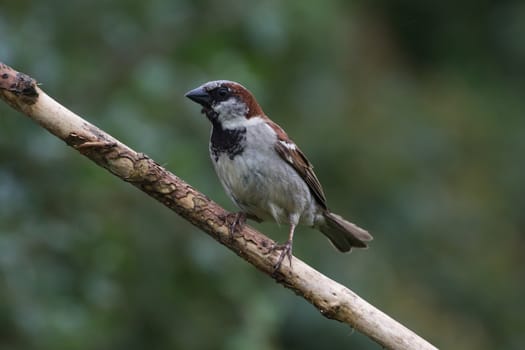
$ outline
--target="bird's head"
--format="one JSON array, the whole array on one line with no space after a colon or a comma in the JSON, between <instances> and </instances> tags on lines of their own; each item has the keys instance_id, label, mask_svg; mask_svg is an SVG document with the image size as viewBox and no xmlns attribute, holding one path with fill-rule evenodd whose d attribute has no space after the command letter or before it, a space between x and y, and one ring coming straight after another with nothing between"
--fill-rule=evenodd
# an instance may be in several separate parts
<instances>
[{"instance_id":1,"label":"bird's head","mask_svg":"<svg viewBox=\"0 0 525 350\"><path fill-rule=\"evenodd\" d=\"M233 128L242 127L250 118L263 115L263 111L250 91L241 85L235 82L224 80L219 80L206 83L188 92L185 96L203 107L202 111L212 123L217 124L224 128L232 129Z\"/></svg>"}]
</instances>

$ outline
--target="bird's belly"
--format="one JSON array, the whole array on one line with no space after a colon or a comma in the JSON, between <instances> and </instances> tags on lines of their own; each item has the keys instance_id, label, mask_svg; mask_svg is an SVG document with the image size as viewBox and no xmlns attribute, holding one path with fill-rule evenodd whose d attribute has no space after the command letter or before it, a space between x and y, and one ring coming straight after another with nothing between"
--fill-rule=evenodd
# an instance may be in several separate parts
<instances>
[{"instance_id":1,"label":"bird's belly","mask_svg":"<svg viewBox=\"0 0 525 350\"><path fill-rule=\"evenodd\" d=\"M241 156L237 156L231 159L226 155L221 155L215 165L216 171L225 189L231 198L241 210L256 216L263 220L272 219L280 223L289 223L292 215L296 216L300 222L312 226L316 208L315 202L307 185L292 167L281 160L276 153L273 159L271 154L267 156L246 152Z\"/></svg>"}]
</instances>

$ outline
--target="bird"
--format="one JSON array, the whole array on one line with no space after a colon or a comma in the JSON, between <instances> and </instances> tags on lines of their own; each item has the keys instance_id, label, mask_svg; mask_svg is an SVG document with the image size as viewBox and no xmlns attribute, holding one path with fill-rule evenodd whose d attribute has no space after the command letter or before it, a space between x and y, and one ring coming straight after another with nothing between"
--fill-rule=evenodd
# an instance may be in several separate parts
<instances>
[{"instance_id":1,"label":"bird","mask_svg":"<svg viewBox=\"0 0 525 350\"><path fill-rule=\"evenodd\" d=\"M305 155L281 127L266 115L252 93L239 83L227 80L214 80L206 83L186 93L186 97L202 106L201 113L205 114L212 126L209 147L210 157L217 175L228 196L240 210L235 219L244 224L246 217L259 222L269 220L288 225L288 240L283 244L275 244L272 249L282 251L273 269L277 272L286 256L291 267L294 232L298 225L304 225L317 229L326 236L335 248L342 252L350 252L352 247L366 248L368 242L373 239L372 235L362 228L329 210L324 192L310 162Z\"/></svg>"}]
</instances>

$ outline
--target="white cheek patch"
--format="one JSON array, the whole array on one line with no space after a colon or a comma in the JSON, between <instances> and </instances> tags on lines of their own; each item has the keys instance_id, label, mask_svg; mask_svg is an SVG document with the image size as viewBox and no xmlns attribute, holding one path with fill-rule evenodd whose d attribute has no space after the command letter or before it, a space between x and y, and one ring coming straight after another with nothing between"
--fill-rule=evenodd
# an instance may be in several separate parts
<instances>
[{"instance_id":1,"label":"white cheek patch","mask_svg":"<svg viewBox=\"0 0 525 350\"><path fill-rule=\"evenodd\" d=\"M248 111L248 109L245 103L241 102L235 97L231 97L228 100L222 101L214 105L213 108L224 120L242 117L244 118Z\"/></svg>"},{"instance_id":2,"label":"white cheek patch","mask_svg":"<svg viewBox=\"0 0 525 350\"><path fill-rule=\"evenodd\" d=\"M223 128L228 129L233 129L241 127L245 127L247 121L246 116L248 113L248 108L245 103L240 101L234 97L230 97L228 100L222 101L213 106L214 111L218 114L218 119L222 124Z\"/></svg>"}]
</instances>

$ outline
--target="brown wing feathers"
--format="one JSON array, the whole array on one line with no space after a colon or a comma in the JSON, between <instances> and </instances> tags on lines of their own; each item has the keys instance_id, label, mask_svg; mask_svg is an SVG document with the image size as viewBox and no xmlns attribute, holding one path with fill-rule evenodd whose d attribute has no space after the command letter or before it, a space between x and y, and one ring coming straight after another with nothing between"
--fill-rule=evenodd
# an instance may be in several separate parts
<instances>
[{"instance_id":1,"label":"brown wing feathers","mask_svg":"<svg viewBox=\"0 0 525 350\"><path fill-rule=\"evenodd\" d=\"M304 180L319 204L325 209L327 209L326 200L322 187L313 170L313 167L304 154L288 137L287 134L276 124L270 121L270 126L277 132L278 141L275 147L277 152L285 161L291 165Z\"/></svg>"}]
</instances>

